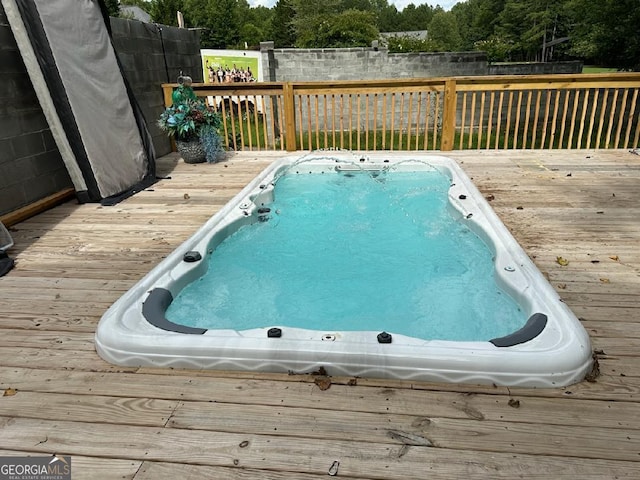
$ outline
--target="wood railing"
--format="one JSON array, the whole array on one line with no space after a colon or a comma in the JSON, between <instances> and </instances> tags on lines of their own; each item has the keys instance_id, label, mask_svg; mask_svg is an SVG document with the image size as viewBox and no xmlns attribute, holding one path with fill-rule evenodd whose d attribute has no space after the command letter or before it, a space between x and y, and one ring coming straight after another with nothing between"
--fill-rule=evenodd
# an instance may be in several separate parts
<instances>
[{"instance_id":1,"label":"wood railing","mask_svg":"<svg viewBox=\"0 0 640 480\"><path fill-rule=\"evenodd\" d=\"M222 131L227 148L237 150L304 150L327 149L382 150L525 149L638 148L640 136L640 74L618 74L470 77L369 81L237 83L233 84L193 84L194 91L222 113L223 121ZM169 105L174 84L163 84L165 104Z\"/></svg>"}]
</instances>

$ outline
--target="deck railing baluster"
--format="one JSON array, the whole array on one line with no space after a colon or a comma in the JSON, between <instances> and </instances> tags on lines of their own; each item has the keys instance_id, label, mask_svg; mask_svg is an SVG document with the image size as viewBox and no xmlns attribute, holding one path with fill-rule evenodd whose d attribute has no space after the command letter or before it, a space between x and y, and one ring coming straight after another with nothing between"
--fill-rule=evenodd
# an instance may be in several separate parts
<instances>
[{"instance_id":1,"label":"deck railing baluster","mask_svg":"<svg viewBox=\"0 0 640 480\"><path fill-rule=\"evenodd\" d=\"M620 74L499 76L328 82L271 82L252 84L193 84L194 91L221 113L225 147L236 150L344 148L363 150L382 150L454 149L561 148L619 148L637 147L640 130L640 121L637 117L640 76L637 72ZM165 105L171 102L174 84L163 84Z\"/></svg>"}]
</instances>

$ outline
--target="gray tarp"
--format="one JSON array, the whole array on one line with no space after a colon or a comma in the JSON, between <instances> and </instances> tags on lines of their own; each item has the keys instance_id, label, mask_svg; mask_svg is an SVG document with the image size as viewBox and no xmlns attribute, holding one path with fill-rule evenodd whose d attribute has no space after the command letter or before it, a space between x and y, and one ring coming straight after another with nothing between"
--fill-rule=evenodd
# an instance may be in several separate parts
<instances>
[{"instance_id":1,"label":"gray tarp","mask_svg":"<svg viewBox=\"0 0 640 480\"><path fill-rule=\"evenodd\" d=\"M152 147L145 137L146 127L127 86L112 46L101 3L96 0L2 0L16 38L41 103L51 102L54 108L43 107L49 123L61 123L55 128L52 124L52 130L72 177L80 171L83 178L74 179L75 188L86 184L85 199L95 201L116 195L126 195L152 183L156 174ZM12 20L10 11L19 11L21 18ZM25 38L30 41L30 45L24 45ZM53 110L55 115L47 114L47 110ZM48 92L37 92L45 87Z\"/></svg>"}]
</instances>

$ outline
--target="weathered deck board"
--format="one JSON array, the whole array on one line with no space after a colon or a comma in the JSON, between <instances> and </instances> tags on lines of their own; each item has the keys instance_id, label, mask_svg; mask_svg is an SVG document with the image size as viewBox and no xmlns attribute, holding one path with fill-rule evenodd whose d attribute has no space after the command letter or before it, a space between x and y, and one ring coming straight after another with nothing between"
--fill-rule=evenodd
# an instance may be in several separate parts
<instances>
[{"instance_id":1,"label":"weathered deck board","mask_svg":"<svg viewBox=\"0 0 640 480\"><path fill-rule=\"evenodd\" d=\"M531 459L515 455L508 459L501 456L486 458L480 455L474 460L470 452L455 452L450 455L438 454L426 460L422 471L397 477L393 470L405 471L400 462L390 462L382 472L375 472L371 469L361 476L347 476L342 473L344 469L339 469L338 477L348 479L377 479L400 478L411 480L423 480L427 478L449 480L458 480L462 478L477 478L506 479L521 478L542 479L572 479L576 478L597 480L606 477L611 470L619 472L619 478L624 478L625 472L633 478L634 474L632 466L618 462L594 461L584 465L578 464L574 461L560 458L548 458L537 468ZM316 475L282 472L274 472L238 469L226 469L198 466L146 462L135 479L152 480L160 478L178 478L192 480L210 479L251 480L258 478L268 480L310 480L328 477L326 472Z\"/></svg>"},{"instance_id":2,"label":"weathered deck board","mask_svg":"<svg viewBox=\"0 0 640 480\"><path fill-rule=\"evenodd\" d=\"M176 428L223 430L233 425L242 425L247 429L253 428L256 433L272 433L275 427L303 429L309 425L300 419L318 417L314 421L327 424L341 424L356 423L362 426L372 422L366 419L381 417L377 425L386 424L400 415L408 423L434 417L467 420L582 426L640 429L633 415L637 407L633 402L584 400L566 396L561 403L554 399L514 394L508 397L486 394L474 394L403 389L394 390L393 397L387 388L379 387L356 388L346 385L333 385L329 390L319 393L314 384L306 382L290 382L282 387L282 382L246 380L235 378L204 378L186 383L180 378L139 374L120 376L123 398L127 401L136 398L163 400L172 402L181 401L172 415L170 425ZM104 395L114 392L112 375L92 373L81 375L74 371L62 388L51 381L59 377L54 372L23 369L2 369L0 373L16 389L32 399L37 392L55 399L60 395L75 394L78 402L97 402L89 397L96 396L104 401L115 398ZM52 418L48 412L32 411L25 405L23 413L15 411L12 415L33 418ZM348 422L349 415L362 414L362 421ZM320 413L324 410L332 410L332 416L326 418ZM92 386L97 377L106 387ZM509 400L518 400L517 406L510 405ZM237 391L243 391L242 399L237 398Z\"/></svg>"},{"instance_id":3,"label":"weathered deck board","mask_svg":"<svg viewBox=\"0 0 640 480\"><path fill-rule=\"evenodd\" d=\"M72 395L64 393L57 394L25 391L21 390L19 395L8 396L3 399L2 415L25 418L34 418L55 420L71 419L82 422L91 423L125 423L144 426L161 426L165 425L178 405L178 401L171 401L148 398L133 398L87 395Z\"/></svg>"},{"instance_id":4,"label":"weathered deck board","mask_svg":"<svg viewBox=\"0 0 640 480\"><path fill-rule=\"evenodd\" d=\"M141 461L121 460L109 458L87 457L74 455L72 459L72 472L73 478L97 480L111 480L115 479L124 480L132 480L140 470L143 464ZM23 451L9 450L0 450L0 455L5 456L43 456L40 453L27 450Z\"/></svg>"},{"instance_id":5,"label":"weathered deck board","mask_svg":"<svg viewBox=\"0 0 640 480\"><path fill-rule=\"evenodd\" d=\"M528 450L531 446L531 435L522 438L524 444L509 446L510 453L492 449L490 439L476 441L485 446L480 451L421 445L419 435L394 432L385 443L254 434L217 432L123 425L97 424L90 430L81 422L43 420L0 417L5 449L24 449L24 445L30 445L34 451L44 453L54 452L85 456L105 456L134 460L145 458L151 461L164 461L168 457L178 463L271 470L309 474L326 474L333 462L340 461L339 471L346 476L383 479L424 478L425 465L434 466L440 464L440 468L474 472L498 471L512 475L523 470L544 468L539 465L555 457L564 464L563 470L577 474L593 470L605 475L618 468L622 474L630 475L637 467L636 463L603 458L588 458L559 455L558 449L564 449L567 444L545 444L544 450L553 450L552 455L517 453L517 449ZM597 447L592 450L590 438L584 451L598 453ZM568 444L574 444L574 438Z\"/></svg>"},{"instance_id":6,"label":"weathered deck board","mask_svg":"<svg viewBox=\"0 0 640 480\"><path fill-rule=\"evenodd\" d=\"M114 207L64 204L13 227L15 270L0 280L0 392L16 393L0 398L0 455L43 455L55 453L73 456L74 478L151 480L211 478L284 480L325 478L333 462L339 462L338 477L350 479L497 478L635 478L640 470L640 233L640 157L623 150L613 151L472 151L448 153L461 164L562 298L582 320L598 353L601 375L595 381L549 390L407 382L375 379L332 378L329 390L320 391L313 376L117 367L103 362L93 350L93 331L107 307L173 250L280 153L240 154L221 164L185 165L172 155L159 160L159 175L172 177ZM565 267L557 263L558 256L570 261Z\"/></svg>"},{"instance_id":7,"label":"weathered deck board","mask_svg":"<svg viewBox=\"0 0 640 480\"><path fill-rule=\"evenodd\" d=\"M296 472L273 472L269 471L234 467L217 467L194 465L174 464L159 462L144 462L139 473L135 476L136 480L153 480L165 478L179 478L182 480L216 480L220 479L231 480L253 480L257 479L266 480L315 480L327 478L327 472L315 475ZM356 477L347 477L340 474L340 479L354 480Z\"/></svg>"}]
</instances>

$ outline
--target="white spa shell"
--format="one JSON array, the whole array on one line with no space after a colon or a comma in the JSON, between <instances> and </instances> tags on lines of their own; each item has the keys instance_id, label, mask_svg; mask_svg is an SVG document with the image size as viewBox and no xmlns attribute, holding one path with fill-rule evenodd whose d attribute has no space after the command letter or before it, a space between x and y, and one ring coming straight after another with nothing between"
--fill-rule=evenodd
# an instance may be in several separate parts
<instances>
[{"instance_id":1,"label":"white spa shell","mask_svg":"<svg viewBox=\"0 0 640 480\"><path fill-rule=\"evenodd\" d=\"M118 365L301 373L315 371L322 367L331 375L400 379L435 382L457 382L532 387L554 387L565 386L582 380L591 368L592 352L587 332L518 244L468 177L453 160L442 156L413 154L336 152L330 151L284 157L267 168L195 233L110 307L99 323L95 338L96 350L105 360ZM530 340L513 346L498 347L488 341L462 342L418 339L396 334L391 327L392 343L378 343L378 331L321 331L280 326L283 335L278 338L267 338L268 327L245 330L208 330L202 334L176 333L153 326L142 314L143 304L153 289L166 289L175 297L183 287L203 274L207 267L206 254L240 226L257 221L257 207L271 202L274 179L286 172L335 172L339 169L390 170L417 171L436 168L452 180L448 195L452 213L484 240L494 255L496 281L516 302L528 317L540 311L547 316L547 323L541 333ZM188 263L183 260L184 253L197 250L204 257L203 261Z\"/></svg>"}]
</instances>

